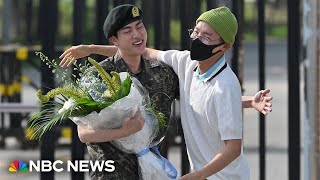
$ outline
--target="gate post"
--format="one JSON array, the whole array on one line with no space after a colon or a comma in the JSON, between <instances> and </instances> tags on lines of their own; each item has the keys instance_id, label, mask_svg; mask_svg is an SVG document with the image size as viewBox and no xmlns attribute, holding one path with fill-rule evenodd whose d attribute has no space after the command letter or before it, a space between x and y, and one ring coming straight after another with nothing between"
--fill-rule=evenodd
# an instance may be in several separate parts
<instances>
[{"instance_id":1,"label":"gate post","mask_svg":"<svg viewBox=\"0 0 320 180\"><path fill-rule=\"evenodd\" d=\"M154 34L154 45L155 49L161 49L162 47L161 41L163 32L162 25L163 27L162 14L162 1L156 0L154 1L153 2L154 12L153 16Z\"/></svg>"},{"instance_id":2,"label":"gate post","mask_svg":"<svg viewBox=\"0 0 320 180\"><path fill-rule=\"evenodd\" d=\"M243 78L243 56L244 58L243 51L243 37L244 13L243 15L244 9L244 0L233 0L232 3L232 10L236 17L238 21L238 30L235 41L233 47L232 54L232 58L231 63L232 69L238 78L240 82L241 87L242 86Z\"/></svg>"},{"instance_id":3,"label":"gate post","mask_svg":"<svg viewBox=\"0 0 320 180\"><path fill-rule=\"evenodd\" d=\"M258 0L258 36L259 66L259 89L265 89L265 1L263 0ZM259 174L260 180L265 180L266 178L266 168L265 164L266 150L266 145L265 138L266 140L265 121L265 116L261 113L259 113L259 170L260 168Z\"/></svg>"},{"instance_id":4,"label":"gate post","mask_svg":"<svg viewBox=\"0 0 320 180\"><path fill-rule=\"evenodd\" d=\"M289 148L289 154L288 161L289 165L288 170L288 178L291 180L300 180L300 85L299 87L300 79L300 73L299 68L301 56L300 55L301 47L300 42L301 38L300 29L301 25L300 0L292 0L287 3L288 16L288 80L288 111L288 120L289 128L288 126Z\"/></svg>"},{"instance_id":5,"label":"gate post","mask_svg":"<svg viewBox=\"0 0 320 180\"><path fill-rule=\"evenodd\" d=\"M84 19L85 11L85 4L84 0L73 0L73 45L78 45L82 43L83 35ZM71 135L72 139L71 144L71 159L73 163L77 160L84 160L85 149L84 145L79 139L77 132L77 127L74 123L70 123L72 131ZM74 180L84 180L84 172L75 172L73 169L71 172L71 179ZM73 71L73 75L74 74L78 75L78 71Z\"/></svg>"},{"instance_id":6,"label":"gate post","mask_svg":"<svg viewBox=\"0 0 320 180\"><path fill-rule=\"evenodd\" d=\"M304 117L304 171L304 178L302 179L315 180L320 177L319 167L320 169L320 151L319 140L320 134L319 130L320 120L320 50L319 52L320 44L320 15L318 11L320 7L320 4L318 0L304 0L303 3L303 38L304 54L303 52L305 75L305 85L304 89L306 109Z\"/></svg>"},{"instance_id":7,"label":"gate post","mask_svg":"<svg viewBox=\"0 0 320 180\"><path fill-rule=\"evenodd\" d=\"M58 1L54 0L40 0L40 6L39 27L41 39L42 48L42 52L49 57L53 57L55 54L55 38L57 26L57 17ZM55 128L42 136L41 141L41 160L49 160L53 162L55 158L54 156L55 146L55 132L54 134ZM44 64L46 63L41 63L41 81L42 81L41 85L43 93L46 93L54 87L54 79L53 75L50 69ZM41 180L54 180L54 170L49 172L41 172L40 177Z\"/></svg>"}]
</instances>

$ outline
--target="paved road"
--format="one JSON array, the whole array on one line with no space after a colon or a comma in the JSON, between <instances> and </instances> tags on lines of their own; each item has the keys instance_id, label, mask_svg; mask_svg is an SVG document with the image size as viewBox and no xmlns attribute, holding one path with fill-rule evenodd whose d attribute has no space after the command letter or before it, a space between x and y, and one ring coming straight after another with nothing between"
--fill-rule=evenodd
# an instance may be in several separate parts
<instances>
[{"instance_id":1,"label":"paved road","mask_svg":"<svg viewBox=\"0 0 320 180\"><path fill-rule=\"evenodd\" d=\"M266 132L267 136L266 141L267 145L266 164L266 168L267 180L284 180L288 179L288 159L287 155L288 145L288 125L287 86L287 54L286 44L282 42L269 42L266 48L266 86L272 90L271 94L274 98L273 105L273 112L266 117ZM258 126L258 113L251 109L244 110L244 151L249 163L251 175L251 179L255 180L259 179L259 170L258 147L259 141ZM14 139L8 139L8 145L10 146L5 149L0 149L0 180L13 179L39 179L39 174L35 173L16 174L16 175L8 173L8 167L10 162L14 159L36 160L40 158L38 149L23 151L19 150L19 146ZM258 91L258 65L257 44L252 43L250 44L245 44L244 80L243 86L245 90L244 95L252 95ZM169 159L177 168L180 172L180 161L179 148L170 148ZM64 149L59 149L56 154L57 159L61 158L66 160L70 158L70 154L68 150ZM34 102L35 92L31 90L24 93L24 102ZM56 179L71 179L67 173L57 173ZM37 73L28 71L32 77L38 78ZM302 116L304 107L302 102L301 107ZM300 83L302 88L303 82ZM300 123L303 127L303 122Z\"/></svg>"}]
</instances>

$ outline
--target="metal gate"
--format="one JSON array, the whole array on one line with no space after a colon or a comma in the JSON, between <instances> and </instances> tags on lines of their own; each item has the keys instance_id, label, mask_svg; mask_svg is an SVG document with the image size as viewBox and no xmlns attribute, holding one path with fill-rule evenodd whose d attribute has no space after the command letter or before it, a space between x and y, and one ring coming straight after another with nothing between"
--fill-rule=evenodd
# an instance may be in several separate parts
<instances>
[{"instance_id":1,"label":"metal gate","mask_svg":"<svg viewBox=\"0 0 320 180\"><path fill-rule=\"evenodd\" d=\"M145 15L144 23L147 29L152 26L154 30L154 39L153 46L157 49L166 50L172 48L170 42L170 24L172 13L171 4L175 3L179 5L178 15L180 23L180 47L177 49L189 49L189 36L187 30L195 25L194 22L201 12L201 3L197 0L178 0L174 1L166 0L104 0L95 0L96 9L95 13L96 44L105 44L106 40L103 33L102 28L104 20L111 8L117 5L127 3L136 4L141 7ZM288 15L288 76L289 90L288 101L289 109L288 113L289 129L289 155L288 159L289 171L289 180L300 180L300 107L299 68L301 53L301 38L300 34L301 20L301 4L299 0L293 0L287 3ZM50 57L56 57L58 49L55 42L58 24L58 0L40 0L39 9L39 20L38 25L40 29L41 49L44 53ZM243 42L244 8L244 0L233 0L228 4L237 17L239 24L239 29L232 53L232 68L242 83L243 79ZM265 21L265 0L257 0L258 23L259 75L259 89L265 89L265 46L266 42ZM77 45L82 43L84 34L83 30L85 19L84 15L86 7L86 0L73 0L73 45ZM266 177L265 169L266 159L266 148L265 117L260 114L259 121L259 150L260 180L264 180ZM45 143L41 143L41 159L55 161L54 155L55 149L53 145L56 139L54 131L44 134ZM72 133L72 161L84 159L84 147L77 137L77 133ZM53 78L46 66L41 66L41 75L43 92L47 92L54 87L54 83ZM186 153L186 149L184 141L180 144L181 148L182 174L189 172L189 165ZM7 86L13 82L8 82L7 75L9 72L1 71L0 84ZM20 102L20 94L10 100L6 95L1 94L1 102ZM219 4L217 0L205 0L206 9L210 9L215 7ZM54 179L54 172L41 173L41 179L50 180ZM5 61L8 55L1 50L1 57L0 66L5 67L5 63L11 61ZM84 173L72 172L72 179L80 180L84 178ZM11 114L13 119L17 119L16 116L21 116L21 113ZM26 6L30 8L33 0L28 0ZM5 21L9 16L4 14L3 19L5 24L10 22ZM76 132L76 126L72 124L72 131ZM10 3L9 1L4 1L3 6ZM4 33L8 31L3 31L3 37L9 36ZM28 48L28 53L32 53L31 48ZM182 131L179 131L179 135L183 137ZM13 67L20 67L18 63ZM13 120L13 124L19 121ZM1 119L4 119L2 112ZM8 42L3 42L4 46Z\"/></svg>"}]
</instances>

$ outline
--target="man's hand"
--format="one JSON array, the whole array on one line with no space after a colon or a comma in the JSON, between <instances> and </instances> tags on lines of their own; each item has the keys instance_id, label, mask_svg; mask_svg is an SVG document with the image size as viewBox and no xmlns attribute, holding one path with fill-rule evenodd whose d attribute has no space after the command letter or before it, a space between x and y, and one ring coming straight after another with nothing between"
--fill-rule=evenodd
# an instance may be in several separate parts
<instances>
[{"instance_id":1,"label":"man's hand","mask_svg":"<svg viewBox=\"0 0 320 180\"><path fill-rule=\"evenodd\" d=\"M77 46L73 46L65 51L64 52L59 58L62 59L59 65L62 67L67 67L69 66L78 59L81 58L88 56L92 53L90 53L89 45L79 45Z\"/></svg>"},{"instance_id":2,"label":"man's hand","mask_svg":"<svg viewBox=\"0 0 320 180\"><path fill-rule=\"evenodd\" d=\"M265 115L272 111L272 102L273 97L266 96L268 95L266 94L270 93L270 89L265 89L267 90L262 90L257 93L253 98L252 103L252 107L253 107L258 111L264 114Z\"/></svg>"},{"instance_id":3,"label":"man's hand","mask_svg":"<svg viewBox=\"0 0 320 180\"><path fill-rule=\"evenodd\" d=\"M180 180L203 180L206 178L204 177L198 172L192 172L194 173L190 173L185 175L180 178Z\"/></svg>"},{"instance_id":4,"label":"man's hand","mask_svg":"<svg viewBox=\"0 0 320 180\"><path fill-rule=\"evenodd\" d=\"M137 132L141 130L144 125L144 119L139 111L132 117L125 120L121 128L124 133L128 136Z\"/></svg>"},{"instance_id":5,"label":"man's hand","mask_svg":"<svg viewBox=\"0 0 320 180\"><path fill-rule=\"evenodd\" d=\"M148 48L145 48L144 52L142 54L143 58L146 59L150 60L151 57L150 56Z\"/></svg>"}]
</instances>

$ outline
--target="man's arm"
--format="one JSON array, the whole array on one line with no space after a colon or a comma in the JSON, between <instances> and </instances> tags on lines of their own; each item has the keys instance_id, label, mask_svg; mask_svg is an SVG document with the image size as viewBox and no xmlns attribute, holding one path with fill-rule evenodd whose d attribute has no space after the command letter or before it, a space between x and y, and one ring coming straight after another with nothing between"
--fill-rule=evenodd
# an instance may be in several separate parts
<instances>
[{"instance_id":1,"label":"man's arm","mask_svg":"<svg viewBox=\"0 0 320 180\"><path fill-rule=\"evenodd\" d=\"M159 50L154 49L150 48L146 48L143 54L141 55L146 59L152 60L156 61L157 59L157 57Z\"/></svg>"},{"instance_id":2,"label":"man's arm","mask_svg":"<svg viewBox=\"0 0 320 180\"><path fill-rule=\"evenodd\" d=\"M121 128L117 129L106 129L102 130L98 129L93 129L89 127L79 126L78 127L78 134L80 141L84 143L89 142L105 142L110 141L124 137L128 136L137 132L141 130L144 124L144 120L140 113L138 113L138 114L131 118L126 119L123 124Z\"/></svg>"},{"instance_id":3,"label":"man's arm","mask_svg":"<svg viewBox=\"0 0 320 180\"><path fill-rule=\"evenodd\" d=\"M208 177L218 172L227 166L241 154L241 139L235 139L233 140L225 140L225 145L223 149L206 165L201 169L192 173L190 173L180 178L182 179L179 180L195 180L193 179L203 180Z\"/></svg>"},{"instance_id":4,"label":"man's arm","mask_svg":"<svg viewBox=\"0 0 320 180\"><path fill-rule=\"evenodd\" d=\"M63 67L67 67L69 66L78 59L88 56L92 54L98 54L104 56L111 56L115 55L118 49L116 46L108 45L80 45L76 46L73 46L65 51L64 51L63 55L62 53L59 58L62 59L59 65ZM156 60L157 60L157 56L158 50L149 48L146 48L143 54L142 54L145 59Z\"/></svg>"},{"instance_id":5,"label":"man's arm","mask_svg":"<svg viewBox=\"0 0 320 180\"><path fill-rule=\"evenodd\" d=\"M59 58L62 59L59 65L63 67L67 67L69 66L78 59L81 58L88 56L92 54L97 54L105 56L112 56L116 53L118 49L116 46L106 45L79 45L77 46L73 46L65 51L64 52Z\"/></svg>"},{"instance_id":6,"label":"man's arm","mask_svg":"<svg viewBox=\"0 0 320 180\"><path fill-rule=\"evenodd\" d=\"M254 108L265 115L272 111L272 100L273 98L266 95L270 92L270 89L265 89L267 90L262 90L255 94L255 96L242 96L242 107L245 108Z\"/></svg>"}]
</instances>

